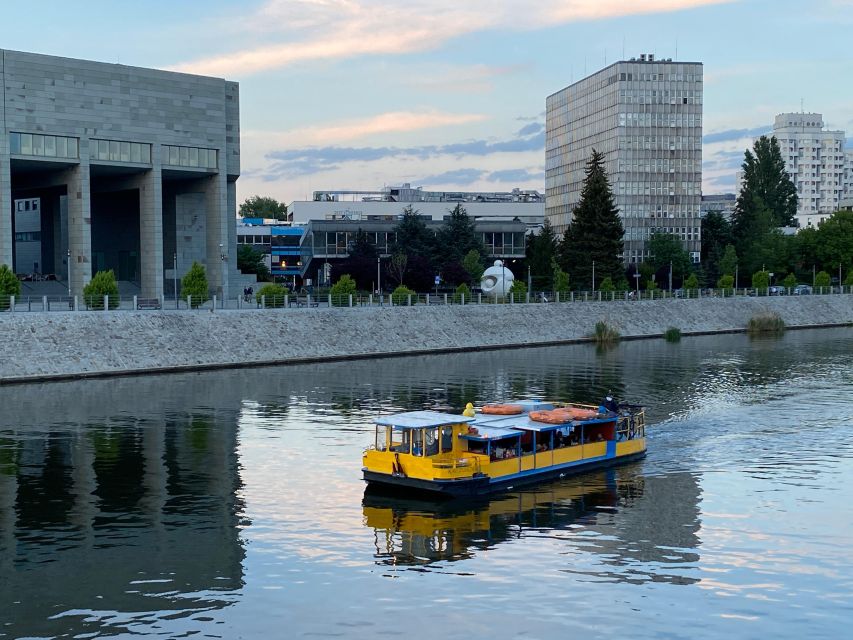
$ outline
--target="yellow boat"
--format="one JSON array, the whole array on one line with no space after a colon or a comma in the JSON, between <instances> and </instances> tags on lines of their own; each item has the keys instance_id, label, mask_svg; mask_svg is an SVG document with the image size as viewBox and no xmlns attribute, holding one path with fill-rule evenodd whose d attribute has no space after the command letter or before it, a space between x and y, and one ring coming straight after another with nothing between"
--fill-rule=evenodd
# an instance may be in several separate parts
<instances>
[{"instance_id":1,"label":"yellow boat","mask_svg":"<svg viewBox=\"0 0 853 640\"><path fill-rule=\"evenodd\" d=\"M456 415L433 411L412 411L380 417L376 422L374 443L363 453L363 477L370 486L399 489L408 492L423 492L450 497L476 496L507 490L551 478L561 477L595 468L608 467L642 457L646 451L644 408L634 405L623 405L614 410L583 404L559 404L525 400L498 406L488 405L477 412L466 410L467 415Z\"/></svg>"}]
</instances>

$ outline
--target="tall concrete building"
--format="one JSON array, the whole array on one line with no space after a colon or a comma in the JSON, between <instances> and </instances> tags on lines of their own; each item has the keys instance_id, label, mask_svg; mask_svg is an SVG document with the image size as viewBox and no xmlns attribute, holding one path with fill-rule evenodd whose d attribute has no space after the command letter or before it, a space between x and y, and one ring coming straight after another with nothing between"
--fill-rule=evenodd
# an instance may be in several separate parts
<instances>
[{"instance_id":1,"label":"tall concrete building","mask_svg":"<svg viewBox=\"0 0 853 640\"><path fill-rule=\"evenodd\" d=\"M637 263L649 257L647 242L651 234L657 232L674 234L682 240L695 263L699 261L701 243L700 232L701 216L703 63L674 61L643 54L637 59L617 62L549 96L546 101L546 216L560 234L571 223L573 212L579 201L586 163L595 149L605 154L606 168L625 229L623 258L625 263Z\"/></svg>"},{"instance_id":2,"label":"tall concrete building","mask_svg":"<svg viewBox=\"0 0 853 640\"><path fill-rule=\"evenodd\" d=\"M817 113L784 113L776 116L772 133L778 140L787 171L797 190L799 200L797 218L800 227L815 226L838 209L844 193L845 167L846 161L844 146L845 132L824 130L823 116Z\"/></svg>"},{"instance_id":3,"label":"tall concrete building","mask_svg":"<svg viewBox=\"0 0 853 640\"><path fill-rule=\"evenodd\" d=\"M179 276L186 272L194 260L204 263L213 292L227 292L236 275L236 181L240 173L238 84L221 79L12 51L0 50L0 80L3 88L0 122L0 262L26 273L49 274L70 283L70 289L78 295L96 270L113 269L119 280L138 285L142 296L159 296L171 282L175 265ZM31 208L37 201L38 214Z\"/></svg>"}]
</instances>

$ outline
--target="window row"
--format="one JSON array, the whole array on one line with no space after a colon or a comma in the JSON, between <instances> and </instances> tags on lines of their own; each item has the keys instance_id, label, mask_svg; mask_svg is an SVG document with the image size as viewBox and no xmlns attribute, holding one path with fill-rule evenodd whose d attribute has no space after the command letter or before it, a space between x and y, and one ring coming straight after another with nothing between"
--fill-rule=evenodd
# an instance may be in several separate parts
<instances>
[{"instance_id":1,"label":"window row","mask_svg":"<svg viewBox=\"0 0 853 640\"><path fill-rule=\"evenodd\" d=\"M698 114L688 113L620 113L618 117L618 126L624 127L701 127L702 116Z\"/></svg>"},{"instance_id":2,"label":"window row","mask_svg":"<svg viewBox=\"0 0 853 640\"><path fill-rule=\"evenodd\" d=\"M146 143L126 142L112 140L92 139L90 142L90 160L129 162L143 164L151 164L151 145Z\"/></svg>"},{"instance_id":3,"label":"window row","mask_svg":"<svg viewBox=\"0 0 853 640\"><path fill-rule=\"evenodd\" d=\"M251 245L255 244L259 245L266 244L270 244L270 235L237 235L237 244L247 244Z\"/></svg>"},{"instance_id":4,"label":"window row","mask_svg":"<svg viewBox=\"0 0 853 640\"><path fill-rule=\"evenodd\" d=\"M75 159L79 157L78 139L74 137L67 137L50 135L19 133L13 131L10 135L10 154L15 155L24 155Z\"/></svg>"},{"instance_id":5,"label":"window row","mask_svg":"<svg viewBox=\"0 0 853 640\"><path fill-rule=\"evenodd\" d=\"M698 182L643 182L630 181L616 183L614 190L615 195L637 195L660 196L691 195L701 195L701 184Z\"/></svg>"},{"instance_id":6,"label":"window row","mask_svg":"<svg viewBox=\"0 0 853 640\"><path fill-rule=\"evenodd\" d=\"M163 150L162 164L166 165L215 169L217 168L217 151L213 149L164 145Z\"/></svg>"}]
</instances>

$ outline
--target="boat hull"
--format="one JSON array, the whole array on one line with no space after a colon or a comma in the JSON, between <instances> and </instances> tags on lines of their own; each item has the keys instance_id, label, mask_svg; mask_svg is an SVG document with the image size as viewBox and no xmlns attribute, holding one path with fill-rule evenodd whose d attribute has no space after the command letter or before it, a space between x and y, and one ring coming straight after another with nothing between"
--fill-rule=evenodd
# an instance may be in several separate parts
<instances>
[{"instance_id":1,"label":"boat hull","mask_svg":"<svg viewBox=\"0 0 853 640\"><path fill-rule=\"evenodd\" d=\"M488 495L512 490L520 487L587 472L593 470L617 466L641 459L646 455L646 449L641 451L616 457L602 458L533 470L504 478L492 478L486 475L454 480L428 480L410 477L398 474L389 474L363 469L364 479L370 488L379 488L409 493L415 492L436 497L455 498Z\"/></svg>"}]
</instances>

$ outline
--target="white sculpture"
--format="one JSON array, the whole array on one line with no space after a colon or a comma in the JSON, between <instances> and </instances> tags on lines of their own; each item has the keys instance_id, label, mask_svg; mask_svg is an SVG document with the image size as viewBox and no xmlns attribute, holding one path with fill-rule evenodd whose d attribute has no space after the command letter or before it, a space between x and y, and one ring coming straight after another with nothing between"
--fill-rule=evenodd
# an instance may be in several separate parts
<instances>
[{"instance_id":1,"label":"white sculpture","mask_svg":"<svg viewBox=\"0 0 853 640\"><path fill-rule=\"evenodd\" d=\"M504 264L501 260L496 260L493 266L485 270L481 280L481 288L484 294L494 297L504 297L509 293L514 281L514 275Z\"/></svg>"}]
</instances>

